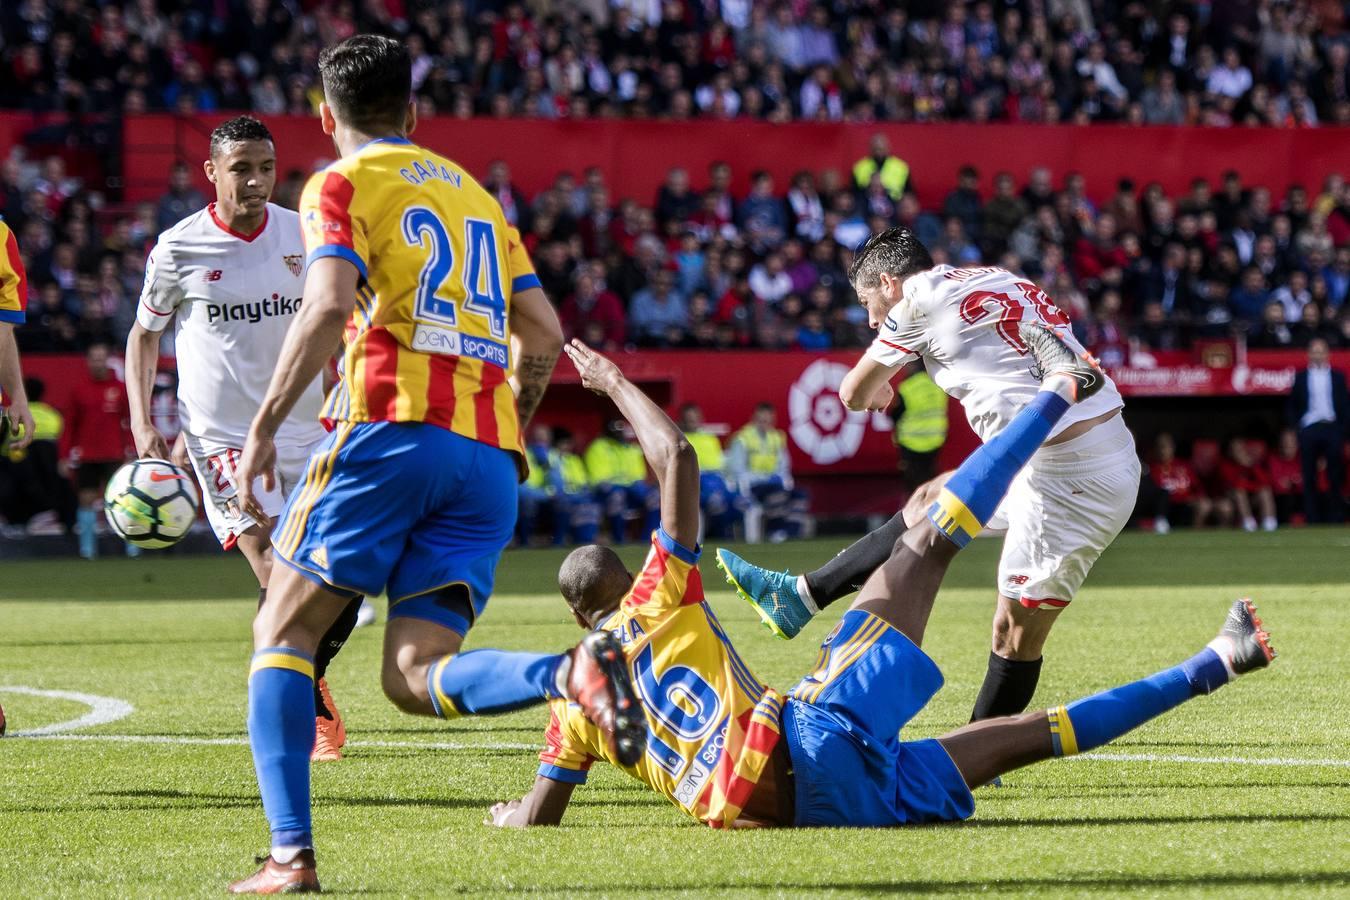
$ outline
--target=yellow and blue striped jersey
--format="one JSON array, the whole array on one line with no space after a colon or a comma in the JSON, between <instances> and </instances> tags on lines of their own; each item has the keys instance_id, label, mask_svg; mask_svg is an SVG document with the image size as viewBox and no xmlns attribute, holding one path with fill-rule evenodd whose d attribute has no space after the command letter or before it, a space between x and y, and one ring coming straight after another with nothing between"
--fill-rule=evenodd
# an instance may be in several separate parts
<instances>
[{"instance_id":1,"label":"yellow and blue striped jersey","mask_svg":"<svg viewBox=\"0 0 1350 900\"><path fill-rule=\"evenodd\" d=\"M782 697L759 681L740 658L704 598L697 553L677 544L663 529L655 532L646 562L620 606L601 626L621 639L648 722L648 751L635 766L620 767L713 828L734 824L760 778L779 739ZM554 700L538 774L561 782L582 783L593 761L602 758L618 766L604 734L585 718L578 704Z\"/></svg>"},{"instance_id":2,"label":"yellow and blue striped jersey","mask_svg":"<svg viewBox=\"0 0 1350 900\"><path fill-rule=\"evenodd\" d=\"M332 422L415 421L434 424L478 441L524 454L514 394L508 380L512 372L509 325L511 296L540 284L518 234L506 221L499 203L457 164L403 138L381 138L312 175L302 195L300 213L309 261L332 255L351 262L361 275L356 308L346 327L340 385L328 398L323 415Z\"/></svg>"}]
</instances>

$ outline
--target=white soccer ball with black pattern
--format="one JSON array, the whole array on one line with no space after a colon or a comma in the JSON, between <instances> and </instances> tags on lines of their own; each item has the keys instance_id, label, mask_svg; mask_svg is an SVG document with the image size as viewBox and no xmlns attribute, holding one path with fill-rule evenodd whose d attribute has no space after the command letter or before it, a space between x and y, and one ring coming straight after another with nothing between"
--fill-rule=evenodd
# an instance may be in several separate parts
<instances>
[{"instance_id":1,"label":"white soccer ball with black pattern","mask_svg":"<svg viewBox=\"0 0 1350 900\"><path fill-rule=\"evenodd\" d=\"M160 459L141 459L129 463L120 468L109 481L105 491L104 508L106 518L113 531L125 540L142 548L157 549L173 545L184 537L197 517L198 497L192 476L171 462Z\"/></svg>"}]
</instances>

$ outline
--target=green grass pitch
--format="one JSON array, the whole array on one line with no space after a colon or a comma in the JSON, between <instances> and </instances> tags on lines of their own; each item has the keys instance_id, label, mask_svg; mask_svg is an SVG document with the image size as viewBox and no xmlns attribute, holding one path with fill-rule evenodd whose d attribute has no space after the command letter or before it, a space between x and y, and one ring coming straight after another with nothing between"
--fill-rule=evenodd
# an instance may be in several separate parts
<instances>
[{"instance_id":1,"label":"green grass pitch","mask_svg":"<svg viewBox=\"0 0 1350 900\"><path fill-rule=\"evenodd\" d=\"M1052 637L1036 704L1055 704L1144 675L1185 658L1213 635L1233 596L1255 596L1282 656L1273 667L1145 726L1106 750L1120 758L1052 761L1005 777L1004 787L977 791L977 815L965 824L902 829L716 832L695 823L639 784L599 765L560 828L504 832L482 825L487 806L529 788L546 711L447 723L398 714L378 690L381 626L358 631L328 676L349 728L347 759L315 769L315 822L321 878L330 892L394 896L522 892L563 897L872 895L890 892L1195 895L1342 894L1350 890L1350 660L1349 531L1308 529L1274 534L1125 534L1106 555ZM243 731L253 592L243 559L146 556L138 561L5 563L0 581L0 699L10 719L10 736L0 741L0 897L220 896L227 881L247 874L267 835ZM915 738L937 734L964 723L985 668L997 541L978 541L956 563L938 600L925 647L946 672L947 685L906 732ZM580 637L552 588L560 553L525 550L505 555L495 597L469 645L561 650ZM757 675L784 690L808 667L839 610L830 611L792 644L774 640L726 589L708 552L703 569L711 601ZM79 718L87 705L7 690L5 686L79 692L122 700L135 709L120 720L52 739L25 739L15 733ZM841 542L817 541L744 550L751 559L796 570L824 560ZM118 736L162 736L161 742L118 740Z\"/></svg>"}]
</instances>

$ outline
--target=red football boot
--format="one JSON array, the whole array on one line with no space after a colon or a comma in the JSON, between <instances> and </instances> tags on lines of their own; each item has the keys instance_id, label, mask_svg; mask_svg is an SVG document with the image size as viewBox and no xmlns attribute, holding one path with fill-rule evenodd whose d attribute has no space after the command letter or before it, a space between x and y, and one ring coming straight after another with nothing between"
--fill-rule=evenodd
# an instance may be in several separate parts
<instances>
[{"instance_id":1,"label":"red football boot","mask_svg":"<svg viewBox=\"0 0 1350 900\"><path fill-rule=\"evenodd\" d=\"M278 862L270 855L260 859L264 864L254 875L229 885L228 891L233 894L319 893L321 889L317 874L314 851L310 849L304 849L289 863L283 864Z\"/></svg>"},{"instance_id":2,"label":"red football boot","mask_svg":"<svg viewBox=\"0 0 1350 900\"><path fill-rule=\"evenodd\" d=\"M646 750L647 736L646 720L636 694L620 644L609 632L596 631L587 635L571 653L571 666L566 685L568 698L578 703L587 719L604 731L619 763L630 766L638 762Z\"/></svg>"}]
</instances>

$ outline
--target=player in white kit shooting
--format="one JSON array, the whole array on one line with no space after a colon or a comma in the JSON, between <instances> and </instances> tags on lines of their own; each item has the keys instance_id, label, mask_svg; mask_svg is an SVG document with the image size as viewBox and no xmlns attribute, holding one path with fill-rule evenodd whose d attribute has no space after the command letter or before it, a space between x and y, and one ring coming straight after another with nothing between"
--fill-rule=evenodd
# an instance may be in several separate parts
<instances>
[{"instance_id":1,"label":"player in white kit shooting","mask_svg":"<svg viewBox=\"0 0 1350 900\"><path fill-rule=\"evenodd\" d=\"M1073 599L1095 561L1128 521L1136 499L1141 472L1132 437L1121 416L1124 401L1109 378L1102 390L1068 411L1014 482L989 527L1006 530L998 575L998 599L987 675L973 710L972 720L1019 714L1029 705L1039 677L1044 643L1057 616ZM973 429L984 442L1000 432L1038 391L1041 377L1019 334L1018 322L1039 322L1055 329L1075 352L1086 353L1068 329L1069 319L1042 290L1025 278L1000 268L935 266L927 250L909 229L897 228L873 236L858 252L849 277L879 336L841 384L840 397L851 410L885 410L895 399L890 379L907 363L919 359L937 385L961 402ZM906 527L904 511L817 570L801 576L767 571L721 549L717 559L737 593L754 604L765 623L780 637L791 638L824 606L857 590L876 567L885 561ZM920 519L944 478L919 488L910 512Z\"/></svg>"},{"instance_id":2,"label":"player in white kit shooting","mask_svg":"<svg viewBox=\"0 0 1350 900\"><path fill-rule=\"evenodd\" d=\"M259 606L264 602L272 560L270 538L272 522L302 478L310 452L327 434L318 419L325 392L316 379L277 434L276 490L254 489L269 518L261 523L246 515L236 501L235 468L250 426L270 383L288 328L302 302L305 256L298 214L269 202L276 178L275 150L270 132L256 119L238 116L213 130L205 173L216 189L216 201L161 234L147 261L143 291L127 346L126 378L133 434L140 457L169 458L169 447L151 422L150 402L162 332L174 322L179 381L178 391L183 445L204 494L207 519L224 548L241 550L259 582ZM322 675L355 626L363 599L354 599L325 637L316 656L316 759L340 759L346 731Z\"/></svg>"}]
</instances>

